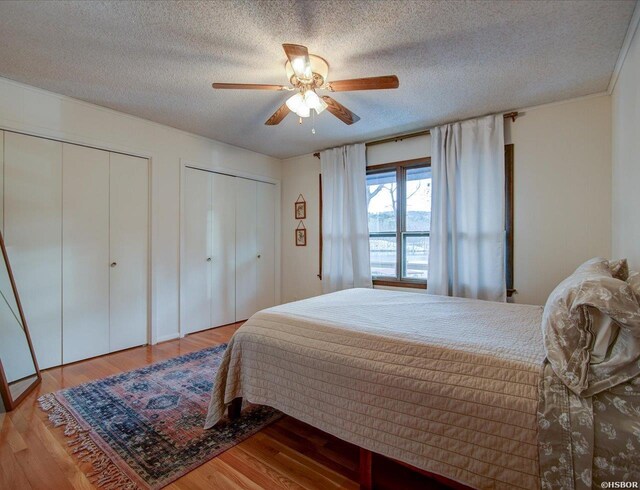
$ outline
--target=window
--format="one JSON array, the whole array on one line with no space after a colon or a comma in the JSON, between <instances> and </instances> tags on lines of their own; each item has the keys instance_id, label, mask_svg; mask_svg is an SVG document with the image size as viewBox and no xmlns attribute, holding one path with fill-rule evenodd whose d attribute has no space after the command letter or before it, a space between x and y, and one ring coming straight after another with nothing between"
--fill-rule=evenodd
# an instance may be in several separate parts
<instances>
[{"instance_id":1,"label":"window","mask_svg":"<svg viewBox=\"0 0 640 490\"><path fill-rule=\"evenodd\" d=\"M367 168L367 191L371 264L372 274L375 285L382 285L425 288L428 276L428 265L431 207L431 191L432 187L430 158L372 166ZM514 188L514 144L505 145L505 235L506 239L505 260L507 295L511 296L515 291L513 262L514 258L513 210Z\"/></svg>"},{"instance_id":2,"label":"window","mask_svg":"<svg viewBox=\"0 0 640 490\"><path fill-rule=\"evenodd\" d=\"M426 283L428 272L429 239L431 204L431 179L430 158L369 167L367 174L367 196L369 223L371 264L372 274L376 284L399 284L408 286L423 287Z\"/></svg>"},{"instance_id":3,"label":"window","mask_svg":"<svg viewBox=\"0 0 640 490\"><path fill-rule=\"evenodd\" d=\"M371 266L374 285L382 285L425 288L428 275L428 266L431 202L431 177L430 158L372 166L367 168L367 192L370 241ZM511 296L514 292L514 182L514 144L505 145L505 235L506 239L505 260L507 296ZM322 279L322 176L319 180L320 201L319 266L318 278Z\"/></svg>"}]
</instances>

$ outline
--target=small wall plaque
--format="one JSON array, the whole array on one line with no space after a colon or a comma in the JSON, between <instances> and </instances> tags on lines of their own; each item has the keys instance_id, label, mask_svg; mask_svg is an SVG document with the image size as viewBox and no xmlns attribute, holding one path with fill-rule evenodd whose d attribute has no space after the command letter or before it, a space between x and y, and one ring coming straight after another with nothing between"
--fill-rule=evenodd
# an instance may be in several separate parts
<instances>
[{"instance_id":1,"label":"small wall plaque","mask_svg":"<svg viewBox=\"0 0 640 490\"><path fill-rule=\"evenodd\" d=\"M306 246L307 242L306 235L306 229L303 222L301 220L298 226L295 231L295 242L296 246Z\"/></svg>"},{"instance_id":2,"label":"small wall plaque","mask_svg":"<svg viewBox=\"0 0 640 490\"><path fill-rule=\"evenodd\" d=\"M301 193L297 200L294 205L295 205L295 219L299 220L306 219L306 202L303 197Z\"/></svg>"}]
</instances>

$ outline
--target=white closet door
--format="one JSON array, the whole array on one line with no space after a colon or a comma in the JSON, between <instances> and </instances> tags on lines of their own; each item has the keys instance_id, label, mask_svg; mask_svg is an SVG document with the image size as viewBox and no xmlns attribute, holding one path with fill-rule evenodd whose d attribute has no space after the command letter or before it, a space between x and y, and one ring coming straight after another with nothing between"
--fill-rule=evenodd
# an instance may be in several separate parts
<instances>
[{"instance_id":1,"label":"white closet door","mask_svg":"<svg viewBox=\"0 0 640 490\"><path fill-rule=\"evenodd\" d=\"M257 217L257 202L256 197L257 185L256 181L240 178L236 178L236 321L246 320L258 310L256 295L257 295L257 239L256 235Z\"/></svg>"},{"instance_id":2,"label":"white closet door","mask_svg":"<svg viewBox=\"0 0 640 490\"><path fill-rule=\"evenodd\" d=\"M219 326L235 322L236 291L235 286L235 269L236 265L235 234L236 219L235 212L235 177L218 174L211 174L212 178L212 289L211 314L211 326Z\"/></svg>"},{"instance_id":3,"label":"white closet door","mask_svg":"<svg viewBox=\"0 0 640 490\"><path fill-rule=\"evenodd\" d=\"M147 322L148 242L148 160L114 153L110 153L110 351L115 351L147 343Z\"/></svg>"},{"instance_id":4,"label":"white closet door","mask_svg":"<svg viewBox=\"0 0 640 490\"><path fill-rule=\"evenodd\" d=\"M62 364L62 256L62 143L35 137L5 132L4 193L4 237L19 294L39 365L42 369Z\"/></svg>"},{"instance_id":5,"label":"white closet door","mask_svg":"<svg viewBox=\"0 0 640 490\"><path fill-rule=\"evenodd\" d=\"M62 222L63 266L63 362L67 363L109 352L109 156L108 152L63 143L63 218Z\"/></svg>"},{"instance_id":6,"label":"white closet door","mask_svg":"<svg viewBox=\"0 0 640 490\"><path fill-rule=\"evenodd\" d=\"M258 182L257 187L257 254L258 258L257 265L257 310L261 310L275 305L275 237L276 185Z\"/></svg>"},{"instance_id":7,"label":"white closet door","mask_svg":"<svg viewBox=\"0 0 640 490\"><path fill-rule=\"evenodd\" d=\"M181 297L181 308L183 312L181 329L183 333L190 333L211 327L212 275L211 271L212 257L211 228L212 179L211 173L186 167L184 189L184 243Z\"/></svg>"}]
</instances>

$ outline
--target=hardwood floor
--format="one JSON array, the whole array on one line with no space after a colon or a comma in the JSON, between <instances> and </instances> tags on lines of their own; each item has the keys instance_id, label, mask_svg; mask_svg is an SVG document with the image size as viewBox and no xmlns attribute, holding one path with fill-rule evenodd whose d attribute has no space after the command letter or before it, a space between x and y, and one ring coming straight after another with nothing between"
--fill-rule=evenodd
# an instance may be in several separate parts
<instances>
[{"instance_id":1,"label":"hardwood floor","mask_svg":"<svg viewBox=\"0 0 640 490\"><path fill-rule=\"evenodd\" d=\"M94 488L83 472L84 465L71 455L62 428L53 428L36 400L40 395L143 366L228 341L240 323L190 335L182 339L132 349L44 371L41 385L15 410L9 413L0 413L0 489L14 490L31 489L85 489ZM179 479L166 488L183 490L212 489L326 489L334 488L357 489L359 448L349 444L289 417L285 417ZM441 485L386 459L376 457L374 464L374 481L377 489L441 489Z\"/></svg>"}]
</instances>

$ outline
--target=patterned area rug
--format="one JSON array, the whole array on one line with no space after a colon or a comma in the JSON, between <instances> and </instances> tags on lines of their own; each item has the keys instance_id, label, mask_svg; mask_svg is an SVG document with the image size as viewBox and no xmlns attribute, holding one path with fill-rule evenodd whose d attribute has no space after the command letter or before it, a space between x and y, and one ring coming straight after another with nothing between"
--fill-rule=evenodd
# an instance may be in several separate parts
<instances>
[{"instance_id":1,"label":"patterned area rug","mask_svg":"<svg viewBox=\"0 0 640 490\"><path fill-rule=\"evenodd\" d=\"M88 476L98 486L129 489L144 488L158 489L164 486L249 437L280 417L281 413L268 407L252 405L245 406L241 417L233 421L224 421L206 432L203 428L214 377L226 348L226 344L185 355L139 369L42 396L39 400L42 409L48 412L49 418L55 426L65 426L65 435L71 438L70 444L79 460L91 463L92 469Z\"/></svg>"}]
</instances>

